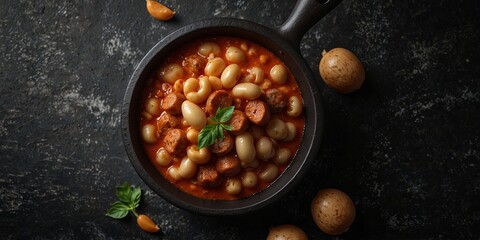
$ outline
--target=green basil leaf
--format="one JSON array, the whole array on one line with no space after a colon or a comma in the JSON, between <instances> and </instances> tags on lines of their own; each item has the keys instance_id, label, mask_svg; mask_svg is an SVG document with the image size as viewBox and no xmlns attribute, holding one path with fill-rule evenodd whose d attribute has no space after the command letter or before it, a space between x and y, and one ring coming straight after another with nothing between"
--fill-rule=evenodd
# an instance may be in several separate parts
<instances>
[{"instance_id":1,"label":"green basil leaf","mask_svg":"<svg viewBox=\"0 0 480 240\"><path fill-rule=\"evenodd\" d=\"M215 116L211 116L210 118L211 122L215 123L215 124L219 122L219 121Z\"/></svg>"},{"instance_id":2,"label":"green basil leaf","mask_svg":"<svg viewBox=\"0 0 480 240\"><path fill-rule=\"evenodd\" d=\"M199 149L210 146L211 145L214 143L218 136L218 131L216 130L217 124L210 124L206 126L199 132L198 139L198 149Z\"/></svg>"},{"instance_id":3,"label":"green basil leaf","mask_svg":"<svg viewBox=\"0 0 480 240\"><path fill-rule=\"evenodd\" d=\"M229 121L232 116L233 112L235 107L234 106L230 106L228 107L222 108L218 108L216 114L216 118L220 121L218 122L223 123Z\"/></svg>"},{"instance_id":4,"label":"green basil leaf","mask_svg":"<svg viewBox=\"0 0 480 240\"><path fill-rule=\"evenodd\" d=\"M113 203L111 207L105 215L115 219L120 219L125 217L128 213L130 209L128 206L123 203L119 201Z\"/></svg>"},{"instance_id":5,"label":"green basil leaf","mask_svg":"<svg viewBox=\"0 0 480 240\"><path fill-rule=\"evenodd\" d=\"M131 207L134 208L138 207L141 197L141 191L140 187L138 187L133 189L130 202L131 202Z\"/></svg>"},{"instance_id":6,"label":"green basil leaf","mask_svg":"<svg viewBox=\"0 0 480 240\"><path fill-rule=\"evenodd\" d=\"M221 124L221 127L226 130L228 131L232 131L233 129L233 127L227 124Z\"/></svg>"},{"instance_id":7,"label":"green basil leaf","mask_svg":"<svg viewBox=\"0 0 480 240\"><path fill-rule=\"evenodd\" d=\"M234 110L234 106L230 106L223 108L219 107L216 112L215 116L210 117L210 119L213 124L209 124L203 128L200 132L198 136L198 148L201 149L210 145L214 144L217 139L223 139L224 135L223 130L232 130L232 127L228 125L222 123L229 121L231 118Z\"/></svg>"},{"instance_id":8,"label":"green basil leaf","mask_svg":"<svg viewBox=\"0 0 480 240\"><path fill-rule=\"evenodd\" d=\"M222 140L224 137L223 129L219 123L216 128L217 134L217 138L215 139L219 139Z\"/></svg>"},{"instance_id":9,"label":"green basil leaf","mask_svg":"<svg viewBox=\"0 0 480 240\"><path fill-rule=\"evenodd\" d=\"M123 185L119 186L116 187L116 195L119 200L126 204L129 204L131 201L132 189L130 185L126 182Z\"/></svg>"}]
</instances>

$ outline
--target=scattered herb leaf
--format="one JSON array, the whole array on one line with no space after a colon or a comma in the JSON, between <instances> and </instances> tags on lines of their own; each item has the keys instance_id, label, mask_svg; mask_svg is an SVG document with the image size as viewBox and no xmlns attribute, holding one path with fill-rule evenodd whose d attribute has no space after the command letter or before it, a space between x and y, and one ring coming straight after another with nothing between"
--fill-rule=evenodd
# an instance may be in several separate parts
<instances>
[{"instance_id":1,"label":"scattered herb leaf","mask_svg":"<svg viewBox=\"0 0 480 240\"><path fill-rule=\"evenodd\" d=\"M141 198L141 190L139 187L133 188L126 182L121 185L116 187L116 195L119 200L113 203L110 208L106 214L106 216L116 219L121 219L127 216L130 211L134 214L137 219L137 223L143 230L151 233L158 232L160 229L150 218L145 215L141 214L140 215L136 212L136 208L139 206Z\"/></svg>"},{"instance_id":2,"label":"scattered herb leaf","mask_svg":"<svg viewBox=\"0 0 480 240\"><path fill-rule=\"evenodd\" d=\"M111 205L111 207L108 211L106 215L115 219L119 219L123 218L127 215L130 210L130 208L122 202L118 201Z\"/></svg>"},{"instance_id":3,"label":"scattered herb leaf","mask_svg":"<svg viewBox=\"0 0 480 240\"><path fill-rule=\"evenodd\" d=\"M141 190L139 187L133 188L126 182L121 185L116 187L116 196L121 201L114 202L111 206L106 215L113 218L117 219L121 219L127 215L130 210L136 216L138 215L135 210L139 205L141 194Z\"/></svg>"}]
</instances>

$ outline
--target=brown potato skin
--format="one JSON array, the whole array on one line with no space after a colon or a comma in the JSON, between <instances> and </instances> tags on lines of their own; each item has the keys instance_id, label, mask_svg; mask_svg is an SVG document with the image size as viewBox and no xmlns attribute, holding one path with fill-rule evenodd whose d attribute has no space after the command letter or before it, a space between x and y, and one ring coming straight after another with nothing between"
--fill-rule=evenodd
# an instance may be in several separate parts
<instances>
[{"instance_id":1,"label":"brown potato skin","mask_svg":"<svg viewBox=\"0 0 480 240\"><path fill-rule=\"evenodd\" d=\"M289 224L286 224L277 226L270 228L269 235L267 236L267 240L308 240L308 237L304 231L298 227L294 225Z\"/></svg>"},{"instance_id":2,"label":"brown potato skin","mask_svg":"<svg viewBox=\"0 0 480 240\"><path fill-rule=\"evenodd\" d=\"M332 235L338 235L347 231L355 218L356 212L354 204L350 197L342 191L335 189L323 189L318 192L311 203L311 210L312 216L315 222L320 229L327 234Z\"/></svg>"},{"instance_id":3,"label":"brown potato skin","mask_svg":"<svg viewBox=\"0 0 480 240\"><path fill-rule=\"evenodd\" d=\"M348 50L343 48L335 48L326 53L325 49L322 54L323 56L319 64L319 72L326 85L338 92L346 94L358 90L364 82L365 78L365 72L363 64L355 54Z\"/></svg>"}]
</instances>

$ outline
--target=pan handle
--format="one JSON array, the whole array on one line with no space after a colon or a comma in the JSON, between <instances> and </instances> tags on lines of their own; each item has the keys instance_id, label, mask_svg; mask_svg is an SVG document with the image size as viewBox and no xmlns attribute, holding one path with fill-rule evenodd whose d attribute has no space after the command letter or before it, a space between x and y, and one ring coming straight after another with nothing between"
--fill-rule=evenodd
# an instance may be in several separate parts
<instances>
[{"instance_id":1,"label":"pan handle","mask_svg":"<svg viewBox=\"0 0 480 240\"><path fill-rule=\"evenodd\" d=\"M343 0L298 0L293 10L288 18L280 27L276 29L278 34L284 38L288 41L294 46L298 48L300 47L300 42L304 34L316 23L340 3Z\"/></svg>"}]
</instances>

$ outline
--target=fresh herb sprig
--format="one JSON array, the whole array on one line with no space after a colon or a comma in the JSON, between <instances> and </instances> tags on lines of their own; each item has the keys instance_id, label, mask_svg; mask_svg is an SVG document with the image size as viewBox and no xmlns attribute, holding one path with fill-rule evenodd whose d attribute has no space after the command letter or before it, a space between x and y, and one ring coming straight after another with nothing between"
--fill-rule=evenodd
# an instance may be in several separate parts
<instances>
[{"instance_id":1,"label":"fresh herb sprig","mask_svg":"<svg viewBox=\"0 0 480 240\"><path fill-rule=\"evenodd\" d=\"M209 117L211 123L207 125L199 132L198 139L198 149L203 149L201 148L207 147L215 143L216 139L223 139L224 135L223 130L231 131L232 129L231 125L226 124L231 118L234 110L234 106L225 107L225 108L219 107L217 110L215 116Z\"/></svg>"},{"instance_id":2,"label":"fresh herb sprig","mask_svg":"<svg viewBox=\"0 0 480 240\"><path fill-rule=\"evenodd\" d=\"M128 215L129 210L136 216L138 226L143 230L150 233L155 233L161 230L160 228L151 218L144 214L138 214L135 209L139 206L141 195L141 189L138 187L133 189L126 181L124 184L116 187L116 195L119 200L113 203L110 208L106 214L106 216L116 219L121 219Z\"/></svg>"},{"instance_id":3,"label":"fresh herb sprig","mask_svg":"<svg viewBox=\"0 0 480 240\"><path fill-rule=\"evenodd\" d=\"M116 196L121 201L117 201L112 204L106 215L115 219L120 219L125 217L130 210L138 218L138 214L135 209L139 206L141 195L141 190L139 187L133 188L126 182L124 184L116 187Z\"/></svg>"}]
</instances>

